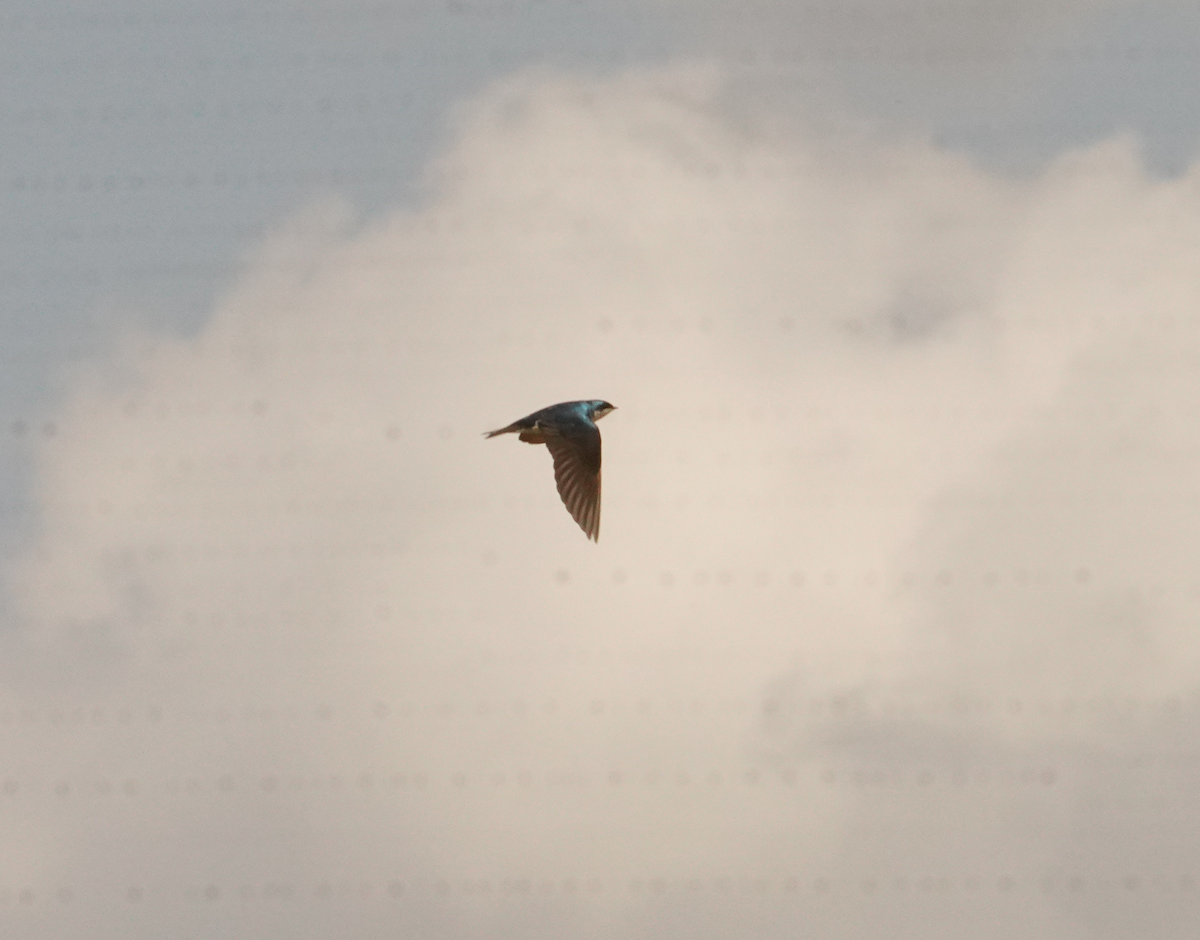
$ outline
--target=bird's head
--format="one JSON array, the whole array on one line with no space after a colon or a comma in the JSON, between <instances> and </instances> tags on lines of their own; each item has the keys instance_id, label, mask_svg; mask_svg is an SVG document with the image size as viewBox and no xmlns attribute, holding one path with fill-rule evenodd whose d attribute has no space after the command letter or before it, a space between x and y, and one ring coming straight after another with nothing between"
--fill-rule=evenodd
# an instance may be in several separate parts
<instances>
[{"instance_id":1,"label":"bird's head","mask_svg":"<svg viewBox=\"0 0 1200 940\"><path fill-rule=\"evenodd\" d=\"M594 422L607 415L617 407L605 401L599 400L587 402L591 418Z\"/></svg>"}]
</instances>

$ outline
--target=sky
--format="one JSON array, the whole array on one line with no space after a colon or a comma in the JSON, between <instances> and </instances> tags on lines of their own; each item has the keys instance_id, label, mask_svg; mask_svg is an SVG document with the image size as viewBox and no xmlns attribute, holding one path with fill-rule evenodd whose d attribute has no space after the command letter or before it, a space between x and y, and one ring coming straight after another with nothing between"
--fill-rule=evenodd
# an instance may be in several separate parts
<instances>
[{"instance_id":1,"label":"sky","mask_svg":"<svg viewBox=\"0 0 1200 940\"><path fill-rule=\"evenodd\" d=\"M1181 91L1198 78L1200 18L1185 4L864 1L854 5L465 1L444 4L10 5L0 9L3 338L0 579L0 932L7 937L415 937L1193 938L1200 915L1200 831L1193 805L1200 709L1200 579L1191 560L1200 524L1199 112ZM602 537L590 543L560 505L547 453L487 432L550 402L606 398Z\"/></svg>"}]
</instances>

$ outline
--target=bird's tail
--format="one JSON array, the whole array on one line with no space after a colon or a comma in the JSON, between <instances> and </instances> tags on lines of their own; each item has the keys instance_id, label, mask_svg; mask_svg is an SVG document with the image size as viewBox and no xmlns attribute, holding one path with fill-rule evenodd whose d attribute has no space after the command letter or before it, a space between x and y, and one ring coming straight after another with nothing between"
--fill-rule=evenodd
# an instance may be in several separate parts
<instances>
[{"instance_id":1,"label":"bird's tail","mask_svg":"<svg viewBox=\"0 0 1200 940\"><path fill-rule=\"evenodd\" d=\"M508 433L518 433L521 441L532 444L544 444L547 440L547 430L537 425L530 426L518 421L504 428L484 433L485 439Z\"/></svg>"}]
</instances>

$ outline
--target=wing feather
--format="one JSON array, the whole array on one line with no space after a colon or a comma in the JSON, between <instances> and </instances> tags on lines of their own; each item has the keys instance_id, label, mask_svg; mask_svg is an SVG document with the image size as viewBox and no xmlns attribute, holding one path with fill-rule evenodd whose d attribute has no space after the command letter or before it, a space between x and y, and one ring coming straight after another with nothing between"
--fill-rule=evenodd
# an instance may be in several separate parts
<instances>
[{"instance_id":1,"label":"wing feather","mask_svg":"<svg viewBox=\"0 0 1200 940\"><path fill-rule=\"evenodd\" d=\"M598 540L600 516L601 482L601 441L598 429L590 425L573 427L555 434L546 434L546 444L553 458L557 488L564 505L588 537L594 541Z\"/></svg>"}]
</instances>

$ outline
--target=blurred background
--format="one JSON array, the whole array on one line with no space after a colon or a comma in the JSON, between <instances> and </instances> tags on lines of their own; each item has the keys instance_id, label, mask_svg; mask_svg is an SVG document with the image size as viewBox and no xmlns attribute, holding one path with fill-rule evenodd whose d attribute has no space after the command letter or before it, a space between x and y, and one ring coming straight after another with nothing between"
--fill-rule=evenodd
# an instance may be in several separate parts
<instances>
[{"instance_id":1,"label":"blurred background","mask_svg":"<svg viewBox=\"0 0 1200 940\"><path fill-rule=\"evenodd\" d=\"M750 2L587 0L7 3L0 7L0 878L0 933L12 938L331 937L1190 938L1200 923L1200 639L1200 375L1200 9L1181 0ZM604 397L604 518L599 544L589 543L559 502L546 450L479 436L547 404Z\"/></svg>"}]
</instances>

